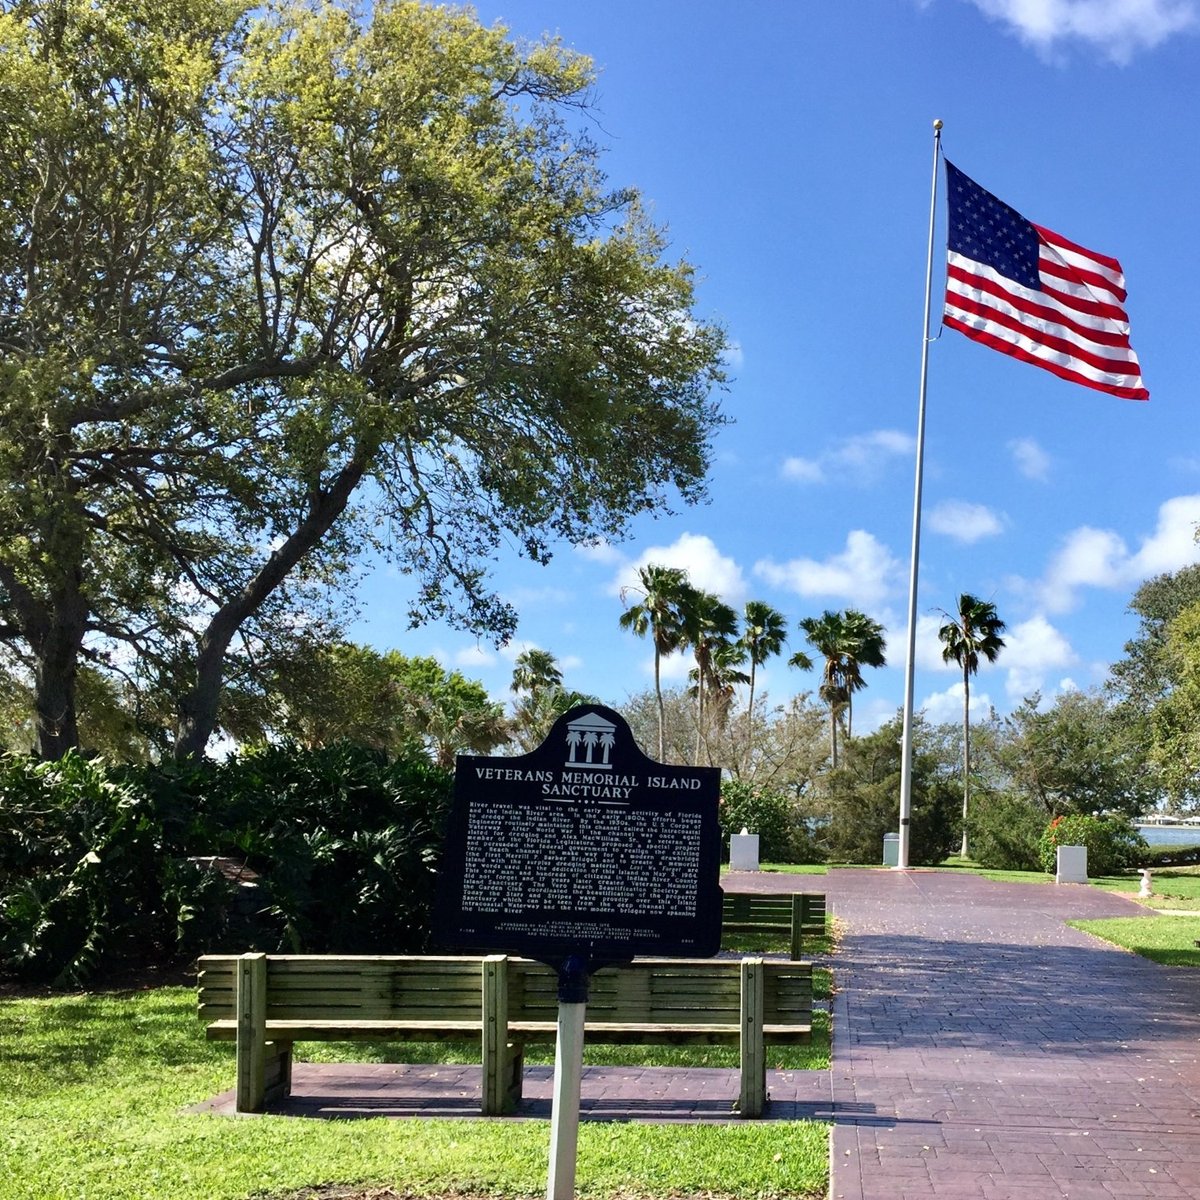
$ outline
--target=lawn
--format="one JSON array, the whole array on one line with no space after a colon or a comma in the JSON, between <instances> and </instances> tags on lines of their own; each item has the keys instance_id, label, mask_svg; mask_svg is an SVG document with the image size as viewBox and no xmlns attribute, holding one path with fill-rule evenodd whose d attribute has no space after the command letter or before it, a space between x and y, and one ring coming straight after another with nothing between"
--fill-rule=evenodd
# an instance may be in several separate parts
<instances>
[{"instance_id":1,"label":"lawn","mask_svg":"<svg viewBox=\"0 0 1200 1200\"><path fill-rule=\"evenodd\" d=\"M206 1042L195 1016L195 993L183 987L128 993L0 1000L0 1200L230 1200L281 1195L327 1183L380 1185L422 1197L475 1191L495 1198L544 1195L547 1168L548 1122L520 1120L390 1120L322 1121L275 1117L245 1118L187 1115L180 1110L233 1085L233 1047ZM704 1194L738 1197L817 1197L828 1187L827 1126L809 1122L752 1122L714 1126L584 1122L580 1131L577 1185L581 1197L655 1197Z\"/></svg>"},{"instance_id":2,"label":"lawn","mask_svg":"<svg viewBox=\"0 0 1200 1200\"><path fill-rule=\"evenodd\" d=\"M1069 922L1072 926L1152 960L1172 966L1200 967L1200 916L1167 916L1120 918Z\"/></svg>"}]
</instances>

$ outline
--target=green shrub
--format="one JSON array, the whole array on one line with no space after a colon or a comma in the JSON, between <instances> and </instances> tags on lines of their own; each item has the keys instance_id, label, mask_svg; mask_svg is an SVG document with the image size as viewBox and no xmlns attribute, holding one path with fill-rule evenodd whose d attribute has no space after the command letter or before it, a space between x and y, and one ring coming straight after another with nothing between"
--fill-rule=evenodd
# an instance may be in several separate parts
<instances>
[{"instance_id":1,"label":"green shrub","mask_svg":"<svg viewBox=\"0 0 1200 1200\"><path fill-rule=\"evenodd\" d=\"M731 836L745 830L758 834L760 860L765 862L802 863L822 861L821 853L805 824L801 821L790 798L783 794L744 781L726 780L722 782L719 812L723 860L728 862Z\"/></svg>"},{"instance_id":2,"label":"green shrub","mask_svg":"<svg viewBox=\"0 0 1200 1200\"><path fill-rule=\"evenodd\" d=\"M163 886L163 868L170 855L150 799L138 782L99 759L87 759L71 752L57 763L9 755L0 757L0 968L8 974L48 980L60 985L81 985L104 959L112 964L173 954L186 887L181 877L170 891Z\"/></svg>"},{"instance_id":3,"label":"green shrub","mask_svg":"<svg viewBox=\"0 0 1200 1200\"><path fill-rule=\"evenodd\" d=\"M198 789L192 835L195 854L236 856L257 874L263 902L253 930L232 921L209 949L247 949L248 935L255 948L310 953L400 953L427 950L437 863L452 792L451 776L422 758L389 760L383 752L344 743L308 750L289 744L258 748L207 768L206 777L186 779L185 786Z\"/></svg>"},{"instance_id":4,"label":"green shrub","mask_svg":"<svg viewBox=\"0 0 1200 1200\"><path fill-rule=\"evenodd\" d=\"M1087 869L1090 876L1111 875L1134 865L1144 857L1148 850L1147 844L1129 820L1123 816L1100 817L1077 814L1067 814L1053 819L1044 831L1039 841L1039 857L1043 869L1052 875L1056 870L1056 852L1059 845L1082 845L1087 847Z\"/></svg>"},{"instance_id":5,"label":"green shrub","mask_svg":"<svg viewBox=\"0 0 1200 1200\"><path fill-rule=\"evenodd\" d=\"M1175 866L1200 865L1200 845L1175 845L1147 845L1146 851L1139 853L1136 865L1153 868Z\"/></svg>"},{"instance_id":6,"label":"green shrub","mask_svg":"<svg viewBox=\"0 0 1200 1200\"><path fill-rule=\"evenodd\" d=\"M98 969L169 961L198 952L283 948L307 952L409 952L427 949L438 858L451 794L451 776L421 760L392 762L379 752L345 744L313 750L281 745L248 752L219 763L157 767L117 767L71 754L52 764L14 756L0 756L0 973L78 986ZM208 865L213 859L254 873L249 888Z\"/></svg>"},{"instance_id":7,"label":"green shrub","mask_svg":"<svg viewBox=\"0 0 1200 1200\"><path fill-rule=\"evenodd\" d=\"M982 866L994 870L1037 870L1041 866L1039 840L1044 830L1045 812L1019 797L1010 794L972 791L968 816L968 842L971 858Z\"/></svg>"}]
</instances>

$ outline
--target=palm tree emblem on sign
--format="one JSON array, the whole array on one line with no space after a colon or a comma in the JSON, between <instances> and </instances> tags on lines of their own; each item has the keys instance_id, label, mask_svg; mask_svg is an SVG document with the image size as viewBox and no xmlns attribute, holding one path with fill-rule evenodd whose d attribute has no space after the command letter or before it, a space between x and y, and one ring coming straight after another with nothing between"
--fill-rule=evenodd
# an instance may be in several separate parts
<instances>
[{"instance_id":1,"label":"palm tree emblem on sign","mask_svg":"<svg viewBox=\"0 0 1200 1200\"><path fill-rule=\"evenodd\" d=\"M569 722L566 736L569 752L566 766L585 766L594 769L611 769L610 755L615 743L615 725L595 712L588 712ZM583 749L583 758L579 757L581 745Z\"/></svg>"}]
</instances>

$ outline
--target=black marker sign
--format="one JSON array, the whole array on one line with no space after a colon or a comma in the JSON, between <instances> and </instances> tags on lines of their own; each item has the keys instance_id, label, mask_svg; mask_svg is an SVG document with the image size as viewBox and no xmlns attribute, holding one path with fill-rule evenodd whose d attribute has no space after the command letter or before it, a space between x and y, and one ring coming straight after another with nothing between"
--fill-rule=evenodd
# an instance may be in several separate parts
<instances>
[{"instance_id":1,"label":"black marker sign","mask_svg":"<svg viewBox=\"0 0 1200 1200\"><path fill-rule=\"evenodd\" d=\"M503 951L551 961L569 954L616 961L636 954L708 956L719 950L721 913L719 878L720 840L718 825L719 769L661 765L643 755L621 715L601 705L580 706L560 718L540 747L528 755L503 758L460 756L457 761L454 803L445 850L435 932L446 947L476 951Z\"/></svg>"}]
</instances>

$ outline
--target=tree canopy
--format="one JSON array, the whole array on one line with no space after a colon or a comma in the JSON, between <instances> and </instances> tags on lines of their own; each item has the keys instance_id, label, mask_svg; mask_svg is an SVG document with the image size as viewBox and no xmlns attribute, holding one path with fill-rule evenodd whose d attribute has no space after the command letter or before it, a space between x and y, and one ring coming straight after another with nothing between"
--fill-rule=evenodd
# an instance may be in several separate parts
<instances>
[{"instance_id":1,"label":"tree canopy","mask_svg":"<svg viewBox=\"0 0 1200 1200\"><path fill-rule=\"evenodd\" d=\"M251 675L276 642L301 638L364 547L384 551L413 582L410 620L443 619L501 641L513 631L517 614L488 587L487 562L507 543L544 562L556 543L621 537L633 515L702 496L714 429L724 332L696 315L692 266L668 260L666 243L633 190L606 185L597 147L576 120L595 78L589 61L552 40L520 46L466 10L384 0L365 18L330 2L253 7L224 0L121 0L102 6L63 0L0 5L0 192L0 622L0 636L28 670L35 694L37 750L52 758L78 742L76 680L81 662L121 674L138 695L158 694L175 713L174 752L199 754L219 721L220 690L234 663Z\"/></svg>"}]
</instances>

